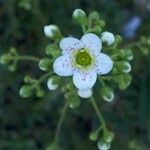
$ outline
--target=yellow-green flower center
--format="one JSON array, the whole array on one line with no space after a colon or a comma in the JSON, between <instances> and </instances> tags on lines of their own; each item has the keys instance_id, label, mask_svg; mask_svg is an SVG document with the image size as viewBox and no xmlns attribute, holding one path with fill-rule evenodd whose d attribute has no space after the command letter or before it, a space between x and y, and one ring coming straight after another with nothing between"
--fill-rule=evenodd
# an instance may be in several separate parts
<instances>
[{"instance_id":1,"label":"yellow-green flower center","mask_svg":"<svg viewBox=\"0 0 150 150\"><path fill-rule=\"evenodd\" d=\"M77 64L81 66L87 66L91 64L92 59L88 52L83 49L81 50L77 53L77 54L75 59Z\"/></svg>"},{"instance_id":2,"label":"yellow-green flower center","mask_svg":"<svg viewBox=\"0 0 150 150\"><path fill-rule=\"evenodd\" d=\"M91 67L94 62L94 60L95 60L93 55L91 54L89 50L84 48L85 49L82 49L78 50L73 53L73 65L77 67L78 68L86 70L87 68Z\"/></svg>"}]
</instances>

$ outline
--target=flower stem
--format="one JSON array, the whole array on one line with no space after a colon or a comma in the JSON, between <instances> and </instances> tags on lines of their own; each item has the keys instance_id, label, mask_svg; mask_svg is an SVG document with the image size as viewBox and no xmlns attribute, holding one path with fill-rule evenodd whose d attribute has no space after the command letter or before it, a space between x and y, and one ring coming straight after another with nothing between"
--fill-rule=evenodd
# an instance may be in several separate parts
<instances>
[{"instance_id":1,"label":"flower stem","mask_svg":"<svg viewBox=\"0 0 150 150\"><path fill-rule=\"evenodd\" d=\"M51 73L53 72L49 72L45 74L39 78L35 84L33 84L32 88L34 88L38 85L44 81L53 74Z\"/></svg>"},{"instance_id":2,"label":"flower stem","mask_svg":"<svg viewBox=\"0 0 150 150\"><path fill-rule=\"evenodd\" d=\"M106 130L106 125L103 117L95 101L94 97L91 97L90 100L95 111L102 125L101 125L104 131Z\"/></svg>"},{"instance_id":3,"label":"flower stem","mask_svg":"<svg viewBox=\"0 0 150 150\"><path fill-rule=\"evenodd\" d=\"M68 106L68 102L66 101L64 105L63 109L61 113L61 115L58 122L56 129L54 142L57 143L58 143L60 131L65 117L66 111L67 113Z\"/></svg>"},{"instance_id":4,"label":"flower stem","mask_svg":"<svg viewBox=\"0 0 150 150\"><path fill-rule=\"evenodd\" d=\"M19 60L23 60L32 61L39 62L40 60L41 59L33 56L18 56L17 60L18 59Z\"/></svg>"}]
</instances>

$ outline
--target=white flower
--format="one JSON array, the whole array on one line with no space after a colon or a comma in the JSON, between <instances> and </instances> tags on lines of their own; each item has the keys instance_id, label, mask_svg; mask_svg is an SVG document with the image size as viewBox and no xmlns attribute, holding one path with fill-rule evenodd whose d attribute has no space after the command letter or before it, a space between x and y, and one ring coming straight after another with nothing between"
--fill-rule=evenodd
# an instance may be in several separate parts
<instances>
[{"instance_id":1,"label":"white flower","mask_svg":"<svg viewBox=\"0 0 150 150\"><path fill-rule=\"evenodd\" d=\"M44 32L47 37L53 38L54 36L54 32L57 32L59 30L57 26L55 25L46 25L48 26L44 26Z\"/></svg>"},{"instance_id":2,"label":"white flower","mask_svg":"<svg viewBox=\"0 0 150 150\"><path fill-rule=\"evenodd\" d=\"M47 86L49 89L50 90L56 90L58 86L57 84L53 84L53 78L49 78L47 82Z\"/></svg>"},{"instance_id":3,"label":"white flower","mask_svg":"<svg viewBox=\"0 0 150 150\"><path fill-rule=\"evenodd\" d=\"M76 87L80 90L82 90L91 89L94 85L97 79L97 74L101 75L109 73L112 69L113 65L113 63L110 57L105 54L100 52L102 47L101 41L99 37L93 33L89 33L82 36L81 40L71 37L67 37L61 40L60 43L60 47L62 50L62 56L58 57L54 62L53 67L55 73L60 76L69 76L73 75L73 82Z\"/></svg>"},{"instance_id":4,"label":"white flower","mask_svg":"<svg viewBox=\"0 0 150 150\"><path fill-rule=\"evenodd\" d=\"M113 44L115 40L115 38L113 34L110 32L106 31L102 33L101 38L102 42L105 42L109 45Z\"/></svg>"},{"instance_id":5,"label":"white flower","mask_svg":"<svg viewBox=\"0 0 150 150\"><path fill-rule=\"evenodd\" d=\"M88 89L84 90L78 90L78 95L83 98L89 98L92 94L92 90L91 89Z\"/></svg>"}]
</instances>

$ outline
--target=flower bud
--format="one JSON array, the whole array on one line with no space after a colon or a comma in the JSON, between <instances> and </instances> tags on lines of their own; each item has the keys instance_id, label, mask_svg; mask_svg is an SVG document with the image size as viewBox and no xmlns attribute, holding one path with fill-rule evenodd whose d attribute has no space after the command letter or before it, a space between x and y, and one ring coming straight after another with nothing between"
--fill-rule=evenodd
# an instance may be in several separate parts
<instances>
[{"instance_id":1,"label":"flower bud","mask_svg":"<svg viewBox=\"0 0 150 150\"><path fill-rule=\"evenodd\" d=\"M52 56L54 59L58 57L59 55L60 57L60 53L61 53L59 49L56 45L52 44L49 44L46 48L46 54Z\"/></svg>"},{"instance_id":2,"label":"flower bud","mask_svg":"<svg viewBox=\"0 0 150 150\"><path fill-rule=\"evenodd\" d=\"M87 21L87 17L85 12L84 11L80 9L76 9L76 11L75 9L72 16L74 21L79 24L82 25L86 25Z\"/></svg>"},{"instance_id":3,"label":"flower bud","mask_svg":"<svg viewBox=\"0 0 150 150\"><path fill-rule=\"evenodd\" d=\"M97 26L99 26L102 31L101 27L102 29L105 25L105 22L104 21L100 19L99 13L95 11L91 12L88 18L89 18L89 23L92 27Z\"/></svg>"},{"instance_id":4,"label":"flower bud","mask_svg":"<svg viewBox=\"0 0 150 150\"><path fill-rule=\"evenodd\" d=\"M100 34L102 30L100 26L95 26L92 28L88 29L87 33L88 32L89 33L93 33Z\"/></svg>"},{"instance_id":5,"label":"flower bud","mask_svg":"<svg viewBox=\"0 0 150 150\"><path fill-rule=\"evenodd\" d=\"M8 67L11 72L14 72L16 69L16 63L14 63L12 64Z\"/></svg>"},{"instance_id":6,"label":"flower bud","mask_svg":"<svg viewBox=\"0 0 150 150\"><path fill-rule=\"evenodd\" d=\"M131 66L129 62L125 61L120 61L116 63L116 68L117 66L118 71L125 73L129 73L131 70Z\"/></svg>"},{"instance_id":7,"label":"flower bud","mask_svg":"<svg viewBox=\"0 0 150 150\"><path fill-rule=\"evenodd\" d=\"M101 90L101 94L102 96L105 101L110 102L114 99L114 93L112 89L107 86L103 86Z\"/></svg>"},{"instance_id":8,"label":"flower bud","mask_svg":"<svg viewBox=\"0 0 150 150\"><path fill-rule=\"evenodd\" d=\"M115 136L113 132L108 131L105 133L105 137L104 137L107 142L110 143L113 141L114 137Z\"/></svg>"},{"instance_id":9,"label":"flower bud","mask_svg":"<svg viewBox=\"0 0 150 150\"><path fill-rule=\"evenodd\" d=\"M98 12L96 11L92 11L89 16L89 20L98 20L96 21L100 20L100 17Z\"/></svg>"},{"instance_id":10,"label":"flower bud","mask_svg":"<svg viewBox=\"0 0 150 150\"><path fill-rule=\"evenodd\" d=\"M11 60L11 55L9 54L5 54L1 56L0 59L0 63L3 64L9 64Z\"/></svg>"},{"instance_id":11,"label":"flower bud","mask_svg":"<svg viewBox=\"0 0 150 150\"><path fill-rule=\"evenodd\" d=\"M43 71L48 71L50 68L52 63L50 59L48 58L44 58L40 60L39 64L39 68Z\"/></svg>"},{"instance_id":12,"label":"flower bud","mask_svg":"<svg viewBox=\"0 0 150 150\"><path fill-rule=\"evenodd\" d=\"M93 93L91 89L88 89L84 90L78 90L78 95L82 98L87 98L91 97Z\"/></svg>"},{"instance_id":13,"label":"flower bud","mask_svg":"<svg viewBox=\"0 0 150 150\"><path fill-rule=\"evenodd\" d=\"M39 97L43 97L45 94L44 90L40 87L39 86L36 90L36 96Z\"/></svg>"},{"instance_id":14,"label":"flower bud","mask_svg":"<svg viewBox=\"0 0 150 150\"><path fill-rule=\"evenodd\" d=\"M16 48L12 47L13 48L10 48L9 52L13 55L17 55L17 53Z\"/></svg>"},{"instance_id":15,"label":"flower bud","mask_svg":"<svg viewBox=\"0 0 150 150\"><path fill-rule=\"evenodd\" d=\"M102 33L101 38L102 42L106 42L108 45L109 46L114 43L115 39L114 35L110 32L106 31Z\"/></svg>"},{"instance_id":16,"label":"flower bud","mask_svg":"<svg viewBox=\"0 0 150 150\"><path fill-rule=\"evenodd\" d=\"M124 90L128 87L131 82L132 77L130 76L132 75L126 75L122 76L122 77L119 84L119 88L123 90Z\"/></svg>"},{"instance_id":17,"label":"flower bud","mask_svg":"<svg viewBox=\"0 0 150 150\"><path fill-rule=\"evenodd\" d=\"M98 149L101 150L109 150L111 146L111 144L103 140L100 140L97 145L98 145Z\"/></svg>"},{"instance_id":18,"label":"flower bud","mask_svg":"<svg viewBox=\"0 0 150 150\"><path fill-rule=\"evenodd\" d=\"M21 97L22 96L23 98L27 98L31 96L32 94L32 90L31 86L27 85L23 85L25 86L22 86L19 93Z\"/></svg>"},{"instance_id":19,"label":"flower bud","mask_svg":"<svg viewBox=\"0 0 150 150\"><path fill-rule=\"evenodd\" d=\"M22 0L20 1L19 2L19 6L25 9L26 10L30 10L31 8L31 1L29 0Z\"/></svg>"},{"instance_id":20,"label":"flower bud","mask_svg":"<svg viewBox=\"0 0 150 150\"><path fill-rule=\"evenodd\" d=\"M119 44L120 43L122 42L122 37L120 35L116 35L115 38L115 43Z\"/></svg>"},{"instance_id":21,"label":"flower bud","mask_svg":"<svg viewBox=\"0 0 150 150\"><path fill-rule=\"evenodd\" d=\"M96 132L91 132L89 136L90 140L95 141L97 140L99 133L100 132L94 131Z\"/></svg>"},{"instance_id":22,"label":"flower bud","mask_svg":"<svg viewBox=\"0 0 150 150\"><path fill-rule=\"evenodd\" d=\"M130 84L132 79L131 75L127 74L122 74L124 75L118 75L120 76L113 77L113 80L119 84L119 87L121 90L125 90L129 85Z\"/></svg>"},{"instance_id":23,"label":"flower bud","mask_svg":"<svg viewBox=\"0 0 150 150\"><path fill-rule=\"evenodd\" d=\"M30 79L32 78L28 75L27 74L24 78L24 82L27 83L31 83L35 82L34 79Z\"/></svg>"},{"instance_id":24,"label":"flower bud","mask_svg":"<svg viewBox=\"0 0 150 150\"><path fill-rule=\"evenodd\" d=\"M53 77L51 77L48 79L47 86L49 89L50 90L56 90L58 86L58 84L54 84L54 83L53 79L54 81Z\"/></svg>"},{"instance_id":25,"label":"flower bud","mask_svg":"<svg viewBox=\"0 0 150 150\"><path fill-rule=\"evenodd\" d=\"M61 35L61 33L59 29L56 25L48 25L44 27L44 32L46 36L52 39L60 39Z\"/></svg>"},{"instance_id":26,"label":"flower bud","mask_svg":"<svg viewBox=\"0 0 150 150\"><path fill-rule=\"evenodd\" d=\"M134 57L133 54L132 50L128 49L122 49L121 51L120 49L119 55L120 57L125 59L129 61L131 61L133 58Z\"/></svg>"},{"instance_id":27,"label":"flower bud","mask_svg":"<svg viewBox=\"0 0 150 150\"><path fill-rule=\"evenodd\" d=\"M67 99L69 103L69 107L73 109L78 107L80 104L80 100L78 96L76 94L72 93L73 94L68 93Z\"/></svg>"}]
</instances>

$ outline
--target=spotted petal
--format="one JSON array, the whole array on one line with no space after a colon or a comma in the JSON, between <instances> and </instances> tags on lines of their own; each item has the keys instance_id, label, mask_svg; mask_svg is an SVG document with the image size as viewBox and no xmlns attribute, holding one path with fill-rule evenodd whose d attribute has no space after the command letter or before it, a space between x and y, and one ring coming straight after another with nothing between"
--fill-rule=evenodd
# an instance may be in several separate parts
<instances>
[{"instance_id":1,"label":"spotted petal","mask_svg":"<svg viewBox=\"0 0 150 150\"><path fill-rule=\"evenodd\" d=\"M84 45L85 48L89 49L92 53L96 55L100 53L102 46L100 38L96 35L92 33L87 33L89 34L84 34L86 35L82 36L81 40Z\"/></svg>"},{"instance_id":2,"label":"spotted petal","mask_svg":"<svg viewBox=\"0 0 150 150\"><path fill-rule=\"evenodd\" d=\"M71 37L66 37L68 38L63 38L60 42L60 47L62 50L62 54L70 54L72 51L83 48L83 46L82 42L75 38Z\"/></svg>"},{"instance_id":3,"label":"spotted petal","mask_svg":"<svg viewBox=\"0 0 150 150\"><path fill-rule=\"evenodd\" d=\"M110 57L105 54L101 53L96 57L95 67L96 71L98 72L96 73L103 75L101 74L106 74L110 72L111 71L113 67L113 63Z\"/></svg>"},{"instance_id":4,"label":"spotted petal","mask_svg":"<svg viewBox=\"0 0 150 150\"><path fill-rule=\"evenodd\" d=\"M69 76L73 74L73 70L74 70L71 64L71 60L69 55L63 55L59 57L54 61L53 68L54 71L57 75L62 76Z\"/></svg>"},{"instance_id":5,"label":"spotted petal","mask_svg":"<svg viewBox=\"0 0 150 150\"><path fill-rule=\"evenodd\" d=\"M91 70L90 72L85 72L75 71L73 74L73 82L76 87L81 90L89 89L93 87L96 81L97 77L97 73L95 71Z\"/></svg>"}]
</instances>

